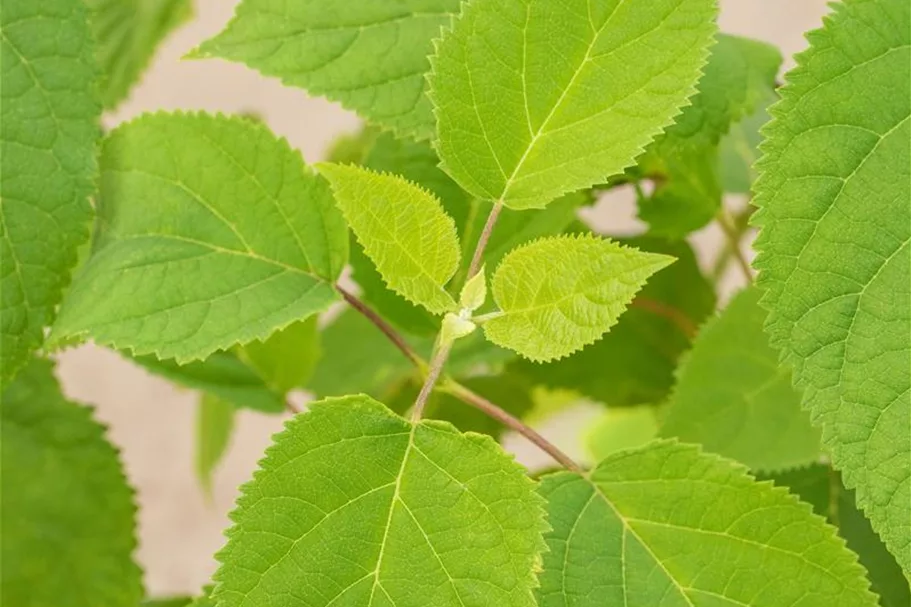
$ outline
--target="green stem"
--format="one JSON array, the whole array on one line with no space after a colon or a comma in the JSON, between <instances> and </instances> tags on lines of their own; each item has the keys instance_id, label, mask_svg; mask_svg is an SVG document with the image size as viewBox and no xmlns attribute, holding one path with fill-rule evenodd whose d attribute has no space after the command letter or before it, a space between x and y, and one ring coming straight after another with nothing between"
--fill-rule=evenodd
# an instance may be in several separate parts
<instances>
[{"instance_id":1,"label":"green stem","mask_svg":"<svg viewBox=\"0 0 911 607\"><path fill-rule=\"evenodd\" d=\"M722 207L716 215L716 219L724 234L727 242L727 246L737 263L748 284L753 283L753 273L750 265L740 245L740 241L742 234L738 229L733 219L727 210Z\"/></svg>"},{"instance_id":2,"label":"green stem","mask_svg":"<svg viewBox=\"0 0 911 607\"><path fill-rule=\"evenodd\" d=\"M445 378L440 388L466 404L477 409L528 439L532 443L555 459L559 463L568 469L576 471L582 469L575 462L535 431L523 422L492 402L475 393L465 386L450 378ZM433 368L408 346L404 339L378 314L352 294L337 286L338 290L352 307L380 329L383 334L418 368L425 377L429 376ZM442 370L442 365L439 365L438 378ZM429 391L424 398L425 403L430 393Z\"/></svg>"}]
</instances>

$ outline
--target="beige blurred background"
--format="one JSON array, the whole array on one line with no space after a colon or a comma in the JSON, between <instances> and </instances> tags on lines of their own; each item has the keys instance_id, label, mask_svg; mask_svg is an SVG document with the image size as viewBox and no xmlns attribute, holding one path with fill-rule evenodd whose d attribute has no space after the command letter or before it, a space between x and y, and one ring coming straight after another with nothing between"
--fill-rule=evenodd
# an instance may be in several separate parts
<instances>
[{"instance_id":1,"label":"beige blurred background","mask_svg":"<svg viewBox=\"0 0 911 607\"><path fill-rule=\"evenodd\" d=\"M280 428L284 418L242 413L227 457L216 473L212 500L207 500L199 489L193 473L194 422L197 396L151 376L108 350L87 346L62 354L59 370L67 395L96 406L99 417L110 426L111 440L121 448L128 476L137 491L139 507L139 562L143 566L149 595L194 594L208 581L216 565L212 556L223 544L222 534L239 485L247 480L274 432ZM143 79L120 109L105 118L108 127L148 111L187 108L230 113L252 111L263 117L270 127L300 149L308 162L318 161L334 137L358 129L359 119L332 102L308 97L303 91L287 88L240 65L216 60L180 61L181 55L220 30L232 16L235 2L227 0L195 0L196 17L166 40ZM793 65L792 54L806 47L802 32L818 27L826 10L826 0L721 0L721 30L754 37L779 45L785 56L785 68ZM588 217L598 225L615 231L632 232L639 230L631 200L623 195L601 202ZM579 452L574 440L578 428L592 412L580 409L561 419L553 420L542 430L572 454ZM693 237L697 250L706 261L719 244L720 234L711 226ZM538 467L548 460L515 437L506 442L524 464ZM743 280L733 272L724 283L727 291L738 289Z\"/></svg>"}]
</instances>

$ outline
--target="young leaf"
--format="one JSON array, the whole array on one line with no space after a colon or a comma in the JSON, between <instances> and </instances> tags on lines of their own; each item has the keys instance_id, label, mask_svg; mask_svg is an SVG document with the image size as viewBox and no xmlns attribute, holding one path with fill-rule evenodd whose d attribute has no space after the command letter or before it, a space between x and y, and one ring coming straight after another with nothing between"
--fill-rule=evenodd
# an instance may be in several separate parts
<instances>
[{"instance_id":1,"label":"young leaf","mask_svg":"<svg viewBox=\"0 0 911 607\"><path fill-rule=\"evenodd\" d=\"M573 390L609 406L625 406L663 402L672 389L678 359L689 347L698 327L715 309L715 294L712 286L701 273L691 247L684 241L668 242L650 237L641 237L621 242L641 250L670 255L678 259L672 265L651 277L629 308L603 338L568 358L542 365L519 360L514 363L514 368L532 381L549 387Z\"/></svg>"},{"instance_id":2,"label":"young leaf","mask_svg":"<svg viewBox=\"0 0 911 607\"><path fill-rule=\"evenodd\" d=\"M816 464L811 466L783 472L770 477L776 485L786 487L812 506L817 514L828 518L830 523L837 526L849 549L858 554L860 562L868 572L872 590L879 595L881 607L905 607L911 603L911 590L902 570L874 532L869 522L855 505L854 492L844 488L837 473L827 466Z\"/></svg>"},{"instance_id":3,"label":"young leaf","mask_svg":"<svg viewBox=\"0 0 911 607\"><path fill-rule=\"evenodd\" d=\"M376 173L366 169L353 166L322 164L319 170L330 182L338 204L353 231L389 287L410 301L421 305L437 315L455 309L456 305L452 297L445 289L446 284L456 271L460 258L459 245L453 220L444 212L437 198L425 190L397 176Z\"/></svg>"},{"instance_id":4,"label":"young leaf","mask_svg":"<svg viewBox=\"0 0 911 607\"><path fill-rule=\"evenodd\" d=\"M519 248L507 255L494 274L492 284L494 298L502 313L484 324L485 335L494 343L513 350L534 361L546 361L566 356L595 341L611 328L649 276L671 263L673 258L663 255L641 252L595 236L561 236L537 241Z\"/></svg>"},{"instance_id":5,"label":"young leaf","mask_svg":"<svg viewBox=\"0 0 911 607\"><path fill-rule=\"evenodd\" d=\"M284 394L296 388L304 386L312 374L320 355L319 334L317 324L318 316L312 316L305 320L294 323L274 333L267 340L250 342L239 350L239 357L255 370L272 389L279 394Z\"/></svg>"},{"instance_id":6,"label":"young leaf","mask_svg":"<svg viewBox=\"0 0 911 607\"><path fill-rule=\"evenodd\" d=\"M206 494L211 494L213 473L229 446L234 426L234 420L236 409L233 404L222 400L209 394L203 394L197 409L196 432L196 470L197 478Z\"/></svg>"},{"instance_id":7,"label":"young leaf","mask_svg":"<svg viewBox=\"0 0 911 607\"><path fill-rule=\"evenodd\" d=\"M459 305L463 310L474 311L480 308L486 302L487 294L486 271L483 265L480 270L472 277L467 281L461 291Z\"/></svg>"},{"instance_id":8,"label":"young leaf","mask_svg":"<svg viewBox=\"0 0 911 607\"><path fill-rule=\"evenodd\" d=\"M131 556L136 546L134 496L126 481L116 450L106 441L104 428L92 419L90 409L64 399L49 361L33 359L5 389L0 400L0 452L0 483L4 502L0 515L3 531L0 603L13 607L99 607L135 607L143 596L140 572Z\"/></svg>"},{"instance_id":9,"label":"young leaf","mask_svg":"<svg viewBox=\"0 0 911 607\"><path fill-rule=\"evenodd\" d=\"M0 84L0 233L0 380L9 380L43 341L43 327L49 324L76 262L78 247L88 239L92 209L87 197L92 193L96 172L95 147L99 134L100 105L95 100L94 50L85 10L80 0L4 0L0 18L2 66Z\"/></svg>"},{"instance_id":10,"label":"young leaf","mask_svg":"<svg viewBox=\"0 0 911 607\"><path fill-rule=\"evenodd\" d=\"M824 522L790 494L767 483L756 483L738 464L699 452L697 447L661 440L640 449L615 454L598 465L587 477L565 471L543 477L539 491L548 501L548 521L554 529L545 536L550 550L545 553L538 594L540 607L624 605L631 607L717 605L836 607L873 607L876 603L856 558Z\"/></svg>"},{"instance_id":11,"label":"young leaf","mask_svg":"<svg viewBox=\"0 0 911 607\"><path fill-rule=\"evenodd\" d=\"M719 142L732 124L751 112L774 91L776 76L782 60L780 52L771 45L742 37L719 35L698 85L698 93L680 115L675 124L653 143L639 160L639 169L642 173L662 176L661 181L653 194L640 202L640 218L649 224L651 233L671 238L681 238L709 222L720 209L722 189L719 173Z\"/></svg>"},{"instance_id":12,"label":"young leaf","mask_svg":"<svg viewBox=\"0 0 911 607\"><path fill-rule=\"evenodd\" d=\"M431 75L429 94L435 106L438 123L438 149L447 172L476 198L502 201L510 208L541 207L563 194L587 187L623 170L671 120L693 91L714 33L715 2L711 0L633 0L592 5L582 0L555 3L526 0L475 0L463 6L462 15L438 45Z\"/></svg>"},{"instance_id":13,"label":"young leaf","mask_svg":"<svg viewBox=\"0 0 911 607\"><path fill-rule=\"evenodd\" d=\"M793 367L795 384L802 389L814 423L822 428L823 441L848 487L857 489L857 501L906 572L911 571L911 416L909 360L911 348L911 173L911 6L904 0L873 2L850 0L837 5L822 29L809 34L810 49L798 57L798 67L788 74L781 101L772 108L773 121L766 127L756 191L759 258L754 263L767 294L761 303L771 311L766 329L785 363Z\"/></svg>"},{"instance_id":14,"label":"young leaf","mask_svg":"<svg viewBox=\"0 0 911 607\"><path fill-rule=\"evenodd\" d=\"M820 458L819 431L811 425L808 413L801 409L801 394L791 386L791 370L777 365L778 353L770 347L762 328L767 315L759 306L760 291L754 286L739 293L722 313L703 327L690 352L678 369L678 379L660 434L703 445L708 450L737 460L756 470L777 470L810 464Z\"/></svg>"},{"instance_id":15,"label":"young leaf","mask_svg":"<svg viewBox=\"0 0 911 607\"><path fill-rule=\"evenodd\" d=\"M223 607L268 603L276 596L291 596L323 604L460 606L465 605L534 606L535 567L543 544L540 533L546 528L541 501L523 470L488 437L460 433L448 423L429 421L411 424L364 395L322 401L288 423L284 432L277 436L253 481L242 489L227 546L217 555L220 562L213 598Z\"/></svg>"},{"instance_id":16,"label":"young leaf","mask_svg":"<svg viewBox=\"0 0 911 607\"><path fill-rule=\"evenodd\" d=\"M185 387L201 391L238 406L268 413L279 413L285 410L283 394L276 391L266 384L262 376L241 361L235 354L228 352L216 352L203 360L190 362L182 365L171 359L159 359L153 355L131 357L131 360L148 371Z\"/></svg>"},{"instance_id":17,"label":"young leaf","mask_svg":"<svg viewBox=\"0 0 911 607\"><path fill-rule=\"evenodd\" d=\"M425 95L425 73L429 68L427 57L432 50L431 41L451 19L450 14L458 10L459 0L425 0L421 2L389 2L385 0L360 0L355 4L339 1L308 0L277 4L269 0L243 0L226 29L191 53L192 58L218 57L243 63L266 75L281 78L285 84L300 87L315 95L323 95L355 111L369 121L404 134L427 138L434 132L431 106Z\"/></svg>"},{"instance_id":18,"label":"young leaf","mask_svg":"<svg viewBox=\"0 0 911 607\"><path fill-rule=\"evenodd\" d=\"M189 0L85 0L91 12L91 27L97 44L96 55L98 64L102 74L101 85L101 98L105 108L114 108L124 99L150 61L157 47L169 33L187 21L192 15L192 6Z\"/></svg>"},{"instance_id":19,"label":"young leaf","mask_svg":"<svg viewBox=\"0 0 911 607\"><path fill-rule=\"evenodd\" d=\"M333 203L328 185L303 164L299 154L260 125L247 120L202 114L156 114L143 116L116 129L105 141L101 156L100 228L94 251L67 297L51 336L52 341L87 333L100 343L185 363L239 343L266 338L278 329L324 309L338 297L332 286L347 259L347 235L343 219Z\"/></svg>"}]
</instances>

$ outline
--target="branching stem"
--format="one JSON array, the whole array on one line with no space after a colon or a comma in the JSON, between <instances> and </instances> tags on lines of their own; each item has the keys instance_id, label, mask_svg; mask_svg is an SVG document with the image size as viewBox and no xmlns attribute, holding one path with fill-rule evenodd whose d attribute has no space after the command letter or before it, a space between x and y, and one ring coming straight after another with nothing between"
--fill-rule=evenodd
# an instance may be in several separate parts
<instances>
[{"instance_id":1,"label":"branching stem","mask_svg":"<svg viewBox=\"0 0 911 607\"><path fill-rule=\"evenodd\" d=\"M751 267L740 245L741 234L738 229L733 219L727 210L722 207L716 216L716 220L724 233L728 246L736 261L748 284L752 283L754 278Z\"/></svg>"},{"instance_id":2,"label":"branching stem","mask_svg":"<svg viewBox=\"0 0 911 607\"><path fill-rule=\"evenodd\" d=\"M501 408L462 385L452 380L448 380L441 386L441 390L445 391L466 403L476 408L504 425L520 434L549 455L556 461L569 470L582 473L581 467L568 456L533 429Z\"/></svg>"},{"instance_id":3,"label":"branching stem","mask_svg":"<svg viewBox=\"0 0 911 607\"><path fill-rule=\"evenodd\" d=\"M466 278L466 282L475 276L480 268L484 252L503 206L502 201L497 201L492 208L480 236L472 258Z\"/></svg>"},{"instance_id":4,"label":"branching stem","mask_svg":"<svg viewBox=\"0 0 911 607\"><path fill-rule=\"evenodd\" d=\"M426 363L409 345L399 333L378 314L353 294L352 294L336 283L335 288L348 304L364 316L380 330L408 359L420 368L426 367Z\"/></svg>"}]
</instances>

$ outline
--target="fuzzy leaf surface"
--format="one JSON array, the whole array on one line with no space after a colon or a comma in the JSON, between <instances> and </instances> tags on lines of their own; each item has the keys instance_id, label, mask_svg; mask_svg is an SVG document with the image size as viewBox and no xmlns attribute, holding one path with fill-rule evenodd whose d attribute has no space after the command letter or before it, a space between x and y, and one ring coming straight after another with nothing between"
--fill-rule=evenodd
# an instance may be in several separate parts
<instances>
[{"instance_id":1,"label":"fuzzy leaf surface","mask_svg":"<svg viewBox=\"0 0 911 607\"><path fill-rule=\"evenodd\" d=\"M68 293L50 340L88 334L98 343L185 362L206 357L215 351L270 336L275 330L323 310L338 298L332 286L347 260L347 235L343 218L334 205L329 186L304 164L299 154L259 124L247 120L202 114L161 113L139 117L110 133L103 146L99 213L101 224L94 251Z\"/></svg>"},{"instance_id":2,"label":"fuzzy leaf surface","mask_svg":"<svg viewBox=\"0 0 911 607\"><path fill-rule=\"evenodd\" d=\"M715 309L715 290L701 273L691 247L684 241L667 242L647 236L621 241L640 250L674 256L677 260L672 265L652 276L617 322L603 338L570 357L542 365L524 360L517 360L512 367L532 381L553 388L572 390L609 406L625 406L663 402L670 394L679 357L689 348L699 326Z\"/></svg>"},{"instance_id":3,"label":"fuzzy leaf surface","mask_svg":"<svg viewBox=\"0 0 911 607\"><path fill-rule=\"evenodd\" d=\"M650 276L673 261L669 256L641 252L595 236L562 236L538 240L516 249L506 256L495 272L492 282L493 296L502 314L483 324L487 338L496 344L513 350L533 361L547 361L566 356L597 340L612 327L638 291Z\"/></svg>"},{"instance_id":4,"label":"fuzzy leaf surface","mask_svg":"<svg viewBox=\"0 0 911 607\"><path fill-rule=\"evenodd\" d=\"M531 0L476 0L465 5L452 30L445 33L433 59L429 94L436 108L439 152L445 168L462 187L480 199L502 201L511 208L542 207L563 194L588 187L622 171L671 120L692 94L714 32L715 3L710 0L635 0L592 3L582 0L563 2L538 2Z\"/></svg>"},{"instance_id":5,"label":"fuzzy leaf surface","mask_svg":"<svg viewBox=\"0 0 911 607\"><path fill-rule=\"evenodd\" d=\"M397 2L382 0L359 0L356 4L340 1L307 0L289 3L277 0L245 0L238 5L235 16L222 32L204 43L191 54L194 58L217 57L243 63L267 76L279 77L284 83L339 102L371 122L407 135L429 138L433 132L434 122L430 103L425 94L425 74L430 67L427 57L432 51L432 41L451 20L451 14L458 10L460 0L408 0Z\"/></svg>"},{"instance_id":6,"label":"fuzzy leaf surface","mask_svg":"<svg viewBox=\"0 0 911 607\"><path fill-rule=\"evenodd\" d=\"M131 556L136 546L134 494L127 484L117 452L105 438L105 429L91 417L91 409L67 400L61 393L49 361L33 359L4 391L0 403L2 433L0 467L3 503L1 518L3 530L0 603L13 607L99 607L136 607L143 596L141 573Z\"/></svg>"},{"instance_id":7,"label":"fuzzy leaf surface","mask_svg":"<svg viewBox=\"0 0 911 607\"><path fill-rule=\"evenodd\" d=\"M419 304L437 315L455 309L456 303L444 287L458 268L460 257L459 244L453 220L446 214L437 198L426 190L398 176L378 173L355 166L322 164L319 171L330 181L338 205L355 235L389 287L413 303Z\"/></svg>"},{"instance_id":8,"label":"fuzzy leaf surface","mask_svg":"<svg viewBox=\"0 0 911 607\"><path fill-rule=\"evenodd\" d=\"M832 528L786 491L755 480L738 464L673 441L657 441L639 449L617 453L600 463L586 478L566 471L542 477L540 492L548 501L548 521L554 529L545 536L550 550L543 554L539 607L625 605L629 607L681 607L733 605L759 607L871 607L877 604L861 568Z\"/></svg>"},{"instance_id":9,"label":"fuzzy leaf surface","mask_svg":"<svg viewBox=\"0 0 911 607\"><path fill-rule=\"evenodd\" d=\"M76 261L78 247L88 239L92 209L88 199L94 187L97 170L95 154L100 131L98 123L101 109L95 98L96 78L92 40L84 7L79 0L4 0L0 19L0 157L0 348L0 380L9 380L43 342L43 328L50 323Z\"/></svg>"},{"instance_id":10,"label":"fuzzy leaf surface","mask_svg":"<svg viewBox=\"0 0 911 607\"><path fill-rule=\"evenodd\" d=\"M770 347L763 327L767 314L759 305L760 291L754 286L738 293L721 314L703 327L677 372L677 381L660 434L703 445L707 450L740 461L754 470L778 470L811 464L820 458L820 437L818 429L811 425L808 413L801 408L801 393L792 387L791 370L778 364L778 352Z\"/></svg>"},{"instance_id":11,"label":"fuzzy leaf surface","mask_svg":"<svg viewBox=\"0 0 911 607\"><path fill-rule=\"evenodd\" d=\"M754 264L760 273L759 283L768 293L761 303L771 311L766 329L785 364L793 367L795 383L802 391L813 422L822 428L823 441L847 487L857 489L857 501L907 574L911 569L911 392L908 362L911 355L911 5L902 0L851 0L837 5L822 29L809 34L810 48L798 57L798 66L788 74L781 101L772 108L773 121L765 128L756 194L759 257Z\"/></svg>"},{"instance_id":12,"label":"fuzzy leaf surface","mask_svg":"<svg viewBox=\"0 0 911 607\"><path fill-rule=\"evenodd\" d=\"M113 108L126 98L131 88L140 78L160 43L175 29L190 19L192 15L192 6L190 0L87 0L86 4L91 12L91 24L96 43L96 55L101 75L101 100L106 108Z\"/></svg>"},{"instance_id":13,"label":"fuzzy leaf surface","mask_svg":"<svg viewBox=\"0 0 911 607\"><path fill-rule=\"evenodd\" d=\"M534 607L535 566L544 543L540 536L545 527L542 504L525 472L488 437L461 433L446 422L425 421L413 425L369 397L360 395L310 404L309 412L292 419L278 436L251 482L242 489L226 548L220 552L214 599L223 607L254 604L291 605L306 600L319 604L479 607L491 605Z\"/></svg>"}]
</instances>

